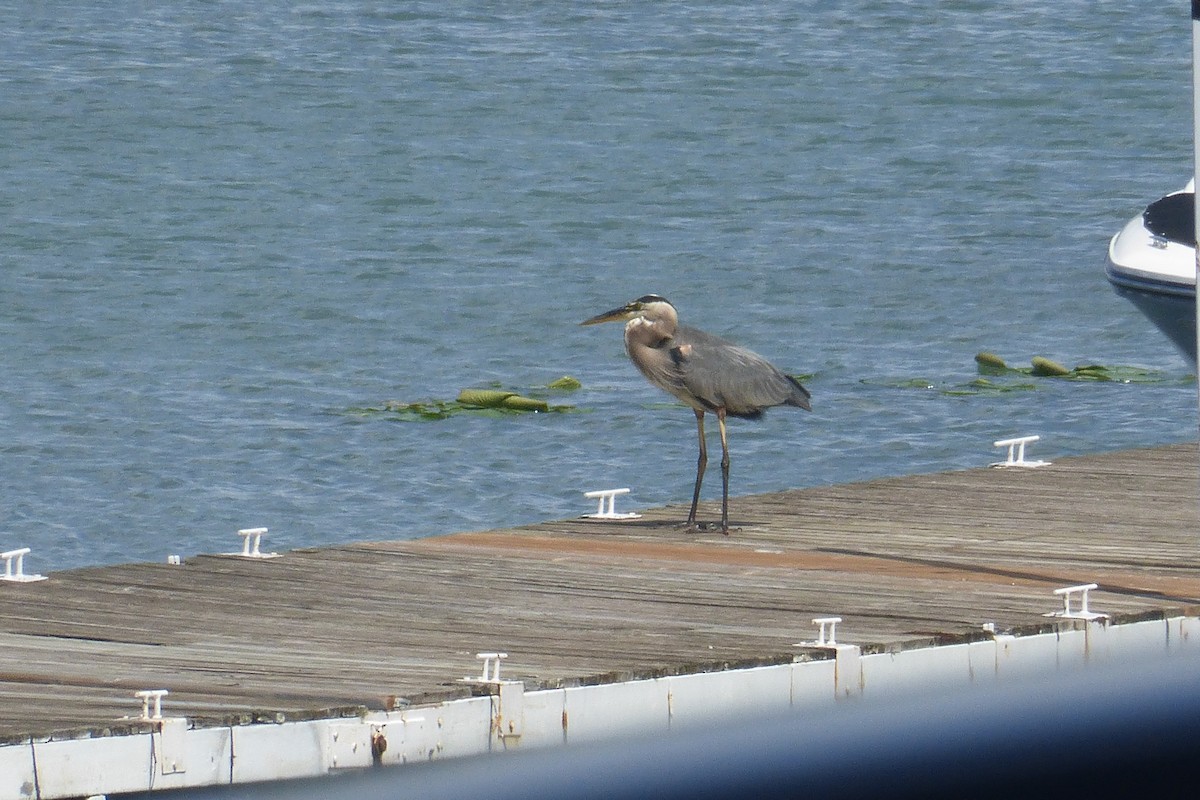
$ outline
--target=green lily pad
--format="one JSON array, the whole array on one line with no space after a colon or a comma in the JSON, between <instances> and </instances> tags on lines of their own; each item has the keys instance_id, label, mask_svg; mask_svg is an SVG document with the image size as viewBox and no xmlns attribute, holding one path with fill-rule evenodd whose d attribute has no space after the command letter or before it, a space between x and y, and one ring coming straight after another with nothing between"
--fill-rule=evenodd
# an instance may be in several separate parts
<instances>
[{"instance_id":1,"label":"green lily pad","mask_svg":"<svg viewBox=\"0 0 1200 800\"><path fill-rule=\"evenodd\" d=\"M1136 383L1159 383L1176 380L1160 371L1134 367L1110 366L1095 364L1080 365L1070 369L1060 363L1041 356L1033 356L1030 368L1010 368L996 355L982 351L974 357L980 374L994 376L1006 374L1014 374L1082 381Z\"/></svg>"},{"instance_id":2,"label":"green lily pad","mask_svg":"<svg viewBox=\"0 0 1200 800\"><path fill-rule=\"evenodd\" d=\"M1002 358L992 353L986 352L980 352L975 357L979 372L983 374L999 375L1011 371Z\"/></svg>"},{"instance_id":3,"label":"green lily pad","mask_svg":"<svg viewBox=\"0 0 1200 800\"><path fill-rule=\"evenodd\" d=\"M549 406L546 401L513 394L503 400L502 405L503 408L519 411L536 412L545 412L549 411Z\"/></svg>"},{"instance_id":4,"label":"green lily pad","mask_svg":"<svg viewBox=\"0 0 1200 800\"><path fill-rule=\"evenodd\" d=\"M1071 370L1052 360L1039 356L1034 356L1031 362L1032 366L1029 374L1041 377L1056 377L1067 376L1071 374Z\"/></svg>"},{"instance_id":5,"label":"green lily pad","mask_svg":"<svg viewBox=\"0 0 1200 800\"><path fill-rule=\"evenodd\" d=\"M462 405L485 408L492 407L501 407L509 397L515 396L516 392L488 389L462 389L457 398L457 402Z\"/></svg>"},{"instance_id":6,"label":"green lily pad","mask_svg":"<svg viewBox=\"0 0 1200 800\"><path fill-rule=\"evenodd\" d=\"M552 405L536 395L547 390L570 390L569 384L565 383L559 389L549 386L531 389L531 397L509 389L495 388L466 388L461 391L455 400L428 400L412 402L388 401L380 407L355 407L346 410L348 414L360 416L376 416L395 421L429 421L440 420L461 414L490 417L501 417L526 413L560 413L576 411L575 407L567 405ZM572 380L564 378L556 382Z\"/></svg>"},{"instance_id":7,"label":"green lily pad","mask_svg":"<svg viewBox=\"0 0 1200 800\"><path fill-rule=\"evenodd\" d=\"M563 376L547 384L547 388L557 391L576 391L582 387L581 382L577 379L570 376Z\"/></svg>"}]
</instances>

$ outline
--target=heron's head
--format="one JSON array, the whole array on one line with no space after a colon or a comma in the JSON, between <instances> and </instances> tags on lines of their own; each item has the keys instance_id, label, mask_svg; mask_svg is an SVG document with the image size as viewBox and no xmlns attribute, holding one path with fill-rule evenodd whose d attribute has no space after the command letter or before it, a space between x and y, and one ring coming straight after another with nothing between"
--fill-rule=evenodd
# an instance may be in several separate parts
<instances>
[{"instance_id":1,"label":"heron's head","mask_svg":"<svg viewBox=\"0 0 1200 800\"><path fill-rule=\"evenodd\" d=\"M622 306L595 316L580 323L582 325L591 325L608 322L626 322L640 318L654 320L667 315L671 318L675 318L675 309L671 303L659 295L649 294L638 298Z\"/></svg>"}]
</instances>

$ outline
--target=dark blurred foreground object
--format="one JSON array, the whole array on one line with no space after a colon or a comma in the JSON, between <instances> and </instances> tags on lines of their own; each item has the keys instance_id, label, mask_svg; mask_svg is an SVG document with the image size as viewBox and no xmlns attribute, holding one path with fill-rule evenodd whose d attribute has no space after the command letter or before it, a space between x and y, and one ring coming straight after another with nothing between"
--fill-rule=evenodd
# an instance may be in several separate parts
<instances>
[{"instance_id":1,"label":"dark blurred foreground object","mask_svg":"<svg viewBox=\"0 0 1200 800\"><path fill-rule=\"evenodd\" d=\"M1195 797L1200 790L1196 767L1200 753L1200 659L1194 655L1085 668L1035 680L894 699L854 699L830 708L749 719L718 719L710 726L650 739L632 737L618 741L362 771L320 779L146 794L147 798L202 800L308 798L324 800L461 799L652 798L670 800L803 797L822 800L876 796L908 798L1055 797L1065 800L1104 797Z\"/></svg>"}]
</instances>

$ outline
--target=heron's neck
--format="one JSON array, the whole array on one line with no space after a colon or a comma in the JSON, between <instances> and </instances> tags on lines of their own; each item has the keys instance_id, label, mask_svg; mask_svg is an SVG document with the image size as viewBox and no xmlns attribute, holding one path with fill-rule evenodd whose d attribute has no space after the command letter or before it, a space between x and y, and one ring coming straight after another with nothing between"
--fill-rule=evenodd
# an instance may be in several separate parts
<instances>
[{"instance_id":1,"label":"heron's neck","mask_svg":"<svg viewBox=\"0 0 1200 800\"><path fill-rule=\"evenodd\" d=\"M626 324L624 334L626 347L630 350L640 347L644 347L657 349L663 347L672 339L675 326L670 324L663 320L650 320L642 317L638 317L631 320Z\"/></svg>"}]
</instances>

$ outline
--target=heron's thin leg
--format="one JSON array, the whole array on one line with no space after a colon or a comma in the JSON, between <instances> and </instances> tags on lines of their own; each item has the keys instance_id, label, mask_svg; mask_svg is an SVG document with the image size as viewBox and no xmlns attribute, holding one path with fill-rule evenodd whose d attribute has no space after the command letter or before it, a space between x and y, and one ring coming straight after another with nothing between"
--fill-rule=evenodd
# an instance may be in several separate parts
<instances>
[{"instance_id":1,"label":"heron's thin leg","mask_svg":"<svg viewBox=\"0 0 1200 800\"><path fill-rule=\"evenodd\" d=\"M707 463L706 440L704 428L704 410L694 410L697 421L699 445L699 452L692 504L687 521L688 526L695 526L698 502L700 497L701 486Z\"/></svg>"},{"instance_id":2,"label":"heron's thin leg","mask_svg":"<svg viewBox=\"0 0 1200 800\"><path fill-rule=\"evenodd\" d=\"M720 437L723 450L723 454L721 463L723 487L722 504L722 532L728 536L729 531L728 518L728 495L730 460L725 421L726 414L723 408L716 411L719 424Z\"/></svg>"}]
</instances>

